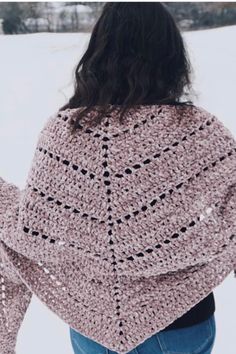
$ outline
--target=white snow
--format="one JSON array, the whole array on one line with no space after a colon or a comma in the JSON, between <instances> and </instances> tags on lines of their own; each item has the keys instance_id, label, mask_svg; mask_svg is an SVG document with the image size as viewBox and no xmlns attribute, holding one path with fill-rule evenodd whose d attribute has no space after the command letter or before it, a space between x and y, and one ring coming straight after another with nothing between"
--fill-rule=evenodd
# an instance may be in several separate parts
<instances>
[{"instance_id":1,"label":"white snow","mask_svg":"<svg viewBox=\"0 0 236 354\"><path fill-rule=\"evenodd\" d=\"M0 72L1 81L0 90L1 103L0 108L0 158L1 164L0 175L9 181L14 183L23 188L34 152L38 134L43 125L50 115L67 102L73 91L73 73L76 65L87 46L90 35L85 33L37 33L33 34L0 36L1 59ZM236 25L214 29L183 33L195 71L194 86L198 92L199 96L195 102L218 116L236 136L235 97L236 67L236 48L234 44L236 36ZM72 354L69 336L69 327L34 296L28 309L18 335L17 354L55 354ZM235 354L236 302L236 280L231 273L214 291L216 302L216 318L217 334L213 354Z\"/></svg>"}]
</instances>

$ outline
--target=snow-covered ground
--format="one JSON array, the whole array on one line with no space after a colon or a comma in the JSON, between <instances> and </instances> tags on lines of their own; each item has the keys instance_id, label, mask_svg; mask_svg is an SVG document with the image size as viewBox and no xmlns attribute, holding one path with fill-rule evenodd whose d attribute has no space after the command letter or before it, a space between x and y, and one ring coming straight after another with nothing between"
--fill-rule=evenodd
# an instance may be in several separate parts
<instances>
[{"instance_id":1,"label":"snow-covered ground","mask_svg":"<svg viewBox=\"0 0 236 354\"><path fill-rule=\"evenodd\" d=\"M89 39L89 34L62 33L41 33L37 34L13 35L0 36L1 57L0 62L0 95L1 99L0 112L0 175L9 181L14 183L23 188L34 152L38 134L48 117L60 107L66 103L73 91L73 74L75 67L86 47ZM194 86L199 96L195 102L218 116L236 136L235 88L236 76L236 48L234 44L236 36L236 26L215 29L183 33L195 71ZM34 295L18 335L17 354L72 354L68 326L37 299ZM215 290L217 335L213 354L236 354L235 338L236 318L236 280L231 273Z\"/></svg>"}]
</instances>

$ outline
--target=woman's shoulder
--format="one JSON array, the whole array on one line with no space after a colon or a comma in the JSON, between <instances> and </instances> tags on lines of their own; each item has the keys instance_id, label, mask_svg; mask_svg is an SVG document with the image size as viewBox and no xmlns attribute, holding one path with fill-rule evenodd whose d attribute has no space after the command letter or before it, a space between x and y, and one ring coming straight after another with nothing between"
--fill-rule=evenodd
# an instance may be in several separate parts
<instances>
[{"instance_id":1,"label":"woman's shoulder","mask_svg":"<svg viewBox=\"0 0 236 354\"><path fill-rule=\"evenodd\" d=\"M116 109L101 121L98 129L105 129L110 132L110 131L119 132L124 130L125 132L129 129L133 130L137 127L149 126L152 130L156 125L163 130L174 129L173 127L180 127L192 129L193 126L210 125L214 123L215 127L225 131L226 128L228 133L230 133L222 121L217 115L201 105L195 104L182 104L180 105L141 105L135 109L131 110L125 117L125 124L120 125ZM71 119L74 119L80 111L84 109L84 107L79 107L75 108L57 109L50 115L43 128L44 132L48 131L53 133L64 131L63 134L70 133L69 127ZM82 119L82 127L87 119L91 119L95 113L93 110L87 117ZM89 131L93 132L94 128ZM83 133L84 129L80 131Z\"/></svg>"},{"instance_id":2,"label":"woman's shoulder","mask_svg":"<svg viewBox=\"0 0 236 354\"><path fill-rule=\"evenodd\" d=\"M194 110L196 114L201 115L203 117L210 117L214 116L214 113L209 110L201 105L194 104L193 107Z\"/></svg>"}]
</instances>

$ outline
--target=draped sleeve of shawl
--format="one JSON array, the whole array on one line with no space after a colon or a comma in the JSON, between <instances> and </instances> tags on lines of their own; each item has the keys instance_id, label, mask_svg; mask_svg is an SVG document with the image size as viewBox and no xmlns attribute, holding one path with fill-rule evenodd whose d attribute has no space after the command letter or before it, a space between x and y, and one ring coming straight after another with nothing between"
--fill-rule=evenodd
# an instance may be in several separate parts
<instances>
[{"instance_id":1,"label":"draped sleeve of shawl","mask_svg":"<svg viewBox=\"0 0 236 354\"><path fill-rule=\"evenodd\" d=\"M19 213L21 206L21 201L27 188L21 190L15 185L0 177L0 303L0 354L15 354L15 350L17 335L22 322L25 316L26 311L30 303L33 294L21 278L10 261L8 259L7 254L11 251L14 256L16 262L23 261L20 258L20 248L18 243L17 234L19 218ZM55 113L48 118L42 130L44 130L55 117Z\"/></svg>"},{"instance_id":2,"label":"draped sleeve of shawl","mask_svg":"<svg viewBox=\"0 0 236 354\"><path fill-rule=\"evenodd\" d=\"M22 191L16 186L10 183L7 183L4 179L0 178L0 239L0 284L1 282L0 295L1 300L0 307L0 354L10 354L15 353L16 338L21 324L24 318L26 311L31 300L32 294L25 284L21 280L21 279L17 274L5 255L4 250L4 239L2 239L1 231L4 226L5 221L8 220L12 225L8 232L12 232L13 228L16 228L21 196Z\"/></svg>"}]
</instances>

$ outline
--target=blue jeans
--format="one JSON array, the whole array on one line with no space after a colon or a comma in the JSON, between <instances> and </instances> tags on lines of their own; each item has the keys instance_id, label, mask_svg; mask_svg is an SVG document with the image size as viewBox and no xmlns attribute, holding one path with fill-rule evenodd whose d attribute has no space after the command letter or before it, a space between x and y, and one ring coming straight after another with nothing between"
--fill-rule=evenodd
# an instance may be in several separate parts
<instances>
[{"instance_id":1,"label":"blue jeans","mask_svg":"<svg viewBox=\"0 0 236 354\"><path fill-rule=\"evenodd\" d=\"M210 318L200 323L190 326L176 329L164 330L156 333L132 350L126 354L211 354L215 339L216 331L215 317L214 313ZM75 354L119 354L116 352L110 350L98 343L82 335L70 327L70 337L73 349Z\"/></svg>"}]
</instances>

